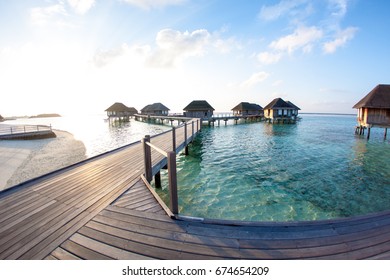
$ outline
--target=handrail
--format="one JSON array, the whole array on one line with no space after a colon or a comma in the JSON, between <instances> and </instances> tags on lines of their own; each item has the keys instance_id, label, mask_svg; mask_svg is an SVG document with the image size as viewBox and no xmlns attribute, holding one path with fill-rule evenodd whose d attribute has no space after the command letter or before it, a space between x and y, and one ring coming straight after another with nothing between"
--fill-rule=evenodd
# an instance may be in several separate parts
<instances>
[{"instance_id":1,"label":"handrail","mask_svg":"<svg viewBox=\"0 0 390 280\"><path fill-rule=\"evenodd\" d=\"M176 160L176 152L174 151L166 152L161 149L150 143L150 136L146 135L142 140L143 145L145 158L144 160L145 164L145 176L147 181L150 182L152 179L152 169L151 152L151 148L155 149L167 158L168 164L169 190L170 202L170 207L169 207L173 214L178 214L178 206L177 183Z\"/></svg>"},{"instance_id":2,"label":"handrail","mask_svg":"<svg viewBox=\"0 0 390 280\"><path fill-rule=\"evenodd\" d=\"M150 135L145 135L141 142L143 143L144 156L145 180L150 183L153 177L152 164L151 150L152 148L158 152L162 155L167 158L168 176L169 187L170 205L170 210L174 215L178 215L178 205L177 182L176 149L177 151L176 142L176 129L184 127L184 142L183 142L185 149L188 143L187 127L191 122L192 129L192 133L191 138L193 139L194 135L199 131L200 124L199 123L199 119L196 120L197 124L196 131L195 133L194 122L192 118L190 123L189 121L177 127L178 128L173 127L171 131L172 131L172 151L165 151L150 142ZM158 173L158 178L160 178L159 171ZM157 183L157 174L156 176L156 185ZM182 145L180 142L180 146Z\"/></svg>"},{"instance_id":3,"label":"handrail","mask_svg":"<svg viewBox=\"0 0 390 280\"><path fill-rule=\"evenodd\" d=\"M168 153L165 151L159 148L151 143L147 141L144 142L149 146L154 149L161 154L166 157L168 156Z\"/></svg>"},{"instance_id":4,"label":"handrail","mask_svg":"<svg viewBox=\"0 0 390 280\"><path fill-rule=\"evenodd\" d=\"M7 125L3 126L4 125L0 126L0 135L10 135L27 133L36 132L47 131L51 131L52 129L51 124L50 126L44 125Z\"/></svg>"}]
</instances>

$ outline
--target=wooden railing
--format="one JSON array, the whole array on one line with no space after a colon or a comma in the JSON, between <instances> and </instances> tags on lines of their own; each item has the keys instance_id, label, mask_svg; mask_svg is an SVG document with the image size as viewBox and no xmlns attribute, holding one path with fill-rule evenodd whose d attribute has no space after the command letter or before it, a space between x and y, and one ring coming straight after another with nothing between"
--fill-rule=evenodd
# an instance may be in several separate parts
<instances>
[{"instance_id":1,"label":"wooden railing","mask_svg":"<svg viewBox=\"0 0 390 280\"><path fill-rule=\"evenodd\" d=\"M144 153L144 163L145 173L144 177L149 184L153 178L152 149L156 151L167 159L168 179L169 191L170 203L169 208L173 215L177 215L179 211L178 210L177 176L176 159L176 155L180 150L184 148L187 155L188 153L187 146L193 139L200 129L200 120L196 119L196 132L195 129L195 121L192 120L181 125L176 127L173 127L171 131L172 137L172 151L166 151L155 145L150 142L151 138L148 134L142 140L143 147ZM177 143L177 139L176 137L178 129L184 129L184 139L182 139L182 142ZM155 183L156 187L161 187L161 182L159 169L155 175ZM191 124L191 133L189 137L189 135L187 126Z\"/></svg>"},{"instance_id":2,"label":"wooden railing","mask_svg":"<svg viewBox=\"0 0 390 280\"><path fill-rule=\"evenodd\" d=\"M13 125L7 126L9 125L5 126L0 126L0 135L10 135L27 133L45 131L51 131L52 129L52 127L51 126L43 125Z\"/></svg>"}]
</instances>

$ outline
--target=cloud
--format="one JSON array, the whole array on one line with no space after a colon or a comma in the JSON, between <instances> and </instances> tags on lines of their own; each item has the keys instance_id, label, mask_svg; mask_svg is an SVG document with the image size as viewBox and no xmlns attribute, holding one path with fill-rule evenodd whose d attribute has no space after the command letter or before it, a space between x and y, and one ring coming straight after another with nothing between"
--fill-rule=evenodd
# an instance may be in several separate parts
<instances>
[{"instance_id":1,"label":"cloud","mask_svg":"<svg viewBox=\"0 0 390 280\"><path fill-rule=\"evenodd\" d=\"M358 30L358 28L354 27L348 27L337 34L334 40L327 42L323 44L323 49L324 53L329 54L334 53L338 48L343 46L349 41L353 39L355 35Z\"/></svg>"},{"instance_id":2,"label":"cloud","mask_svg":"<svg viewBox=\"0 0 390 280\"><path fill-rule=\"evenodd\" d=\"M167 67L172 67L185 58L193 56L201 56L205 53L206 49L210 42L211 35L207 30L203 29L196 30L190 33L189 31L182 32L170 29L164 29L159 31L156 37L157 50L154 53L150 58L148 62L150 66Z\"/></svg>"},{"instance_id":3,"label":"cloud","mask_svg":"<svg viewBox=\"0 0 390 280\"><path fill-rule=\"evenodd\" d=\"M150 46L146 45L142 46L140 45L128 46L127 44L123 44L119 47L108 50L100 50L96 52L92 59L92 62L96 67L101 68L113 63L117 60L122 59L126 56L132 58L129 60L134 60L135 56L144 61L147 56L150 55L151 50Z\"/></svg>"},{"instance_id":4,"label":"cloud","mask_svg":"<svg viewBox=\"0 0 390 280\"><path fill-rule=\"evenodd\" d=\"M82 15L89 11L95 4L95 0L68 0L68 3L75 12Z\"/></svg>"},{"instance_id":5,"label":"cloud","mask_svg":"<svg viewBox=\"0 0 390 280\"><path fill-rule=\"evenodd\" d=\"M257 55L257 59L263 64L273 64L278 62L282 57L283 56L282 53L278 52L274 53L275 52L262 52Z\"/></svg>"},{"instance_id":6,"label":"cloud","mask_svg":"<svg viewBox=\"0 0 390 280\"><path fill-rule=\"evenodd\" d=\"M149 67L166 68L170 68L175 66L187 58L192 57L198 57L204 55L210 47L213 47L220 52L225 52L225 48L221 48L221 42L214 43L211 39L212 35L205 29L201 29L190 32L186 31L182 32L170 29L163 29L157 33L154 47L147 45L138 45L128 46L127 44L123 44L119 47L108 50L101 50L96 53L92 59L93 63L96 67L103 67L108 65L119 59L123 59L127 55L131 54L140 58L143 59L145 65Z\"/></svg>"},{"instance_id":7,"label":"cloud","mask_svg":"<svg viewBox=\"0 0 390 280\"><path fill-rule=\"evenodd\" d=\"M44 25L51 21L51 20L55 19L59 16L64 17L62 16L67 16L68 14L65 9L63 4L59 3L59 4L52 5L47 7L40 7L32 8L30 12L30 16L33 24L40 25Z\"/></svg>"},{"instance_id":8,"label":"cloud","mask_svg":"<svg viewBox=\"0 0 390 280\"><path fill-rule=\"evenodd\" d=\"M126 52L129 48L127 45L128 44L124 44L118 48L104 51L100 50L94 55L93 60L94 65L98 67L103 67L107 65L113 61L117 58L125 54Z\"/></svg>"},{"instance_id":9,"label":"cloud","mask_svg":"<svg viewBox=\"0 0 390 280\"><path fill-rule=\"evenodd\" d=\"M347 0L328 0L330 8L333 10L332 15L333 16L340 17L344 17L347 11L348 2L350 2Z\"/></svg>"},{"instance_id":10,"label":"cloud","mask_svg":"<svg viewBox=\"0 0 390 280\"><path fill-rule=\"evenodd\" d=\"M291 34L280 37L270 42L267 49L259 52L256 57L260 63L265 65L277 63L286 55L290 55L299 50L303 53L311 53L316 46L326 54L334 53L341 47L354 38L358 28L354 27L342 27L341 23L347 12L351 0L326 0L319 3L315 1L303 0L282 0L273 5L263 5L259 14L259 18L268 21L278 20L283 17L287 17L288 21L288 29L295 28Z\"/></svg>"},{"instance_id":11,"label":"cloud","mask_svg":"<svg viewBox=\"0 0 390 280\"><path fill-rule=\"evenodd\" d=\"M167 6L174 5L178 5L182 4L188 0L121 0L127 3L141 8L146 10L150 10L156 8L161 8Z\"/></svg>"},{"instance_id":12,"label":"cloud","mask_svg":"<svg viewBox=\"0 0 390 280\"><path fill-rule=\"evenodd\" d=\"M296 29L292 34L282 37L275 41L271 42L270 47L275 50L282 51L286 51L290 54L297 50L301 48L306 52L311 49L311 45L316 41L322 38L323 34L322 30L314 26L310 27L301 26Z\"/></svg>"},{"instance_id":13,"label":"cloud","mask_svg":"<svg viewBox=\"0 0 390 280\"><path fill-rule=\"evenodd\" d=\"M31 20L34 25L45 26L45 25L54 24L60 26L75 27L70 21L70 16L72 12L82 15L89 11L95 4L95 0L67 0L68 7L65 2L59 0L56 4L44 7L35 7L30 10L30 16Z\"/></svg>"},{"instance_id":14,"label":"cloud","mask_svg":"<svg viewBox=\"0 0 390 280\"><path fill-rule=\"evenodd\" d=\"M262 7L259 14L259 18L263 20L270 21L272 21L284 16L288 14L293 14L296 16L298 9L296 8L301 8L302 5L307 4L308 0L284 0L282 1L281 1L277 4L270 6L262 6Z\"/></svg>"},{"instance_id":15,"label":"cloud","mask_svg":"<svg viewBox=\"0 0 390 280\"><path fill-rule=\"evenodd\" d=\"M240 84L241 87L246 88L250 88L254 86L259 83L263 82L265 80L269 77L269 73L263 71L261 72L255 73L251 75L251 77Z\"/></svg>"}]
</instances>

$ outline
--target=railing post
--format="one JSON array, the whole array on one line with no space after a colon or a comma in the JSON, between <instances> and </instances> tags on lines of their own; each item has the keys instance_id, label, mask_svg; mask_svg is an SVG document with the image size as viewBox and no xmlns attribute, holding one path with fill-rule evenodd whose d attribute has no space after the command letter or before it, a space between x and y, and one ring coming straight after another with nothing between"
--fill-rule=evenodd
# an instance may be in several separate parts
<instances>
[{"instance_id":1,"label":"railing post","mask_svg":"<svg viewBox=\"0 0 390 280\"><path fill-rule=\"evenodd\" d=\"M187 146L187 123L185 123L184 128L184 137L185 139L184 138L185 142L185 146Z\"/></svg>"},{"instance_id":2,"label":"railing post","mask_svg":"<svg viewBox=\"0 0 390 280\"><path fill-rule=\"evenodd\" d=\"M12 125L10 128L11 134L13 134Z\"/></svg>"},{"instance_id":3,"label":"railing post","mask_svg":"<svg viewBox=\"0 0 390 280\"><path fill-rule=\"evenodd\" d=\"M174 215L178 214L178 204L177 183L176 162L176 154L173 150L172 152L168 152L168 168L169 184L170 204L170 209Z\"/></svg>"},{"instance_id":4,"label":"railing post","mask_svg":"<svg viewBox=\"0 0 390 280\"><path fill-rule=\"evenodd\" d=\"M194 121L192 121L192 140L194 137Z\"/></svg>"},{"instance_id":5,"label":"railing post","mask_svg":"<svg viewBox=\"0 0 390 280\"><path fill-rule=\"evenodd\" d=\"M176 151L176 128L174 127L172 127L172 149L175 153Z\"/></svg>"},{"instance_id":6,"label":"railing post","mask_svg":"<svg viewBox=\"0 0 390 280\"><path fill-rule=\"evenodd\" d=\"M151 148L148 144L147 146L147 142L150 142L150 135L146 135L142 140L144 152L144 160L145 172L145 176L148 182L151 182L152 180L152 171L151 152Z\"/></svg>"}]
</instances>

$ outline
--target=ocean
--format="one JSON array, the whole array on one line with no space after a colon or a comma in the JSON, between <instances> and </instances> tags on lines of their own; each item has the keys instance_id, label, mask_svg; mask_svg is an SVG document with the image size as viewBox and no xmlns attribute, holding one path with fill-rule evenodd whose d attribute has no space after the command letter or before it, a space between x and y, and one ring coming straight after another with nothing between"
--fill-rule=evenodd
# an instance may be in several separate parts
<instances>
[{"instance_id":1,"label":"ocean","mask_svg":"<svg viewBox=\"0 0 390 280\"><path fill-rule=\"evenodd\" d=\"M146 135L154 135L170 129L170 127L168 126L149 124L138 122L132 119L130 122L108 122L106 114L93 114L95 115L75 116L68 116L44 118L22 118L5 122L5 124L16 125L51 125L53 129L66 131L73 134L74 138L83 142L86 148L86 155L88 158L126 145L140 140Z\"/></svg>"},{"instance_id":2,"label":"ocean","mask_svg":"<svg viewBox=\"0 0 390 280\"><path fill-rule=\"evenodd\" d=\"M355 136L356 116L302 115L302 119L295 124L288 125L284 124L253 123L204 128L190 149L189 156L179 155L178 162L179 211L184 215L221 219L253 221L289 221L318 220L348 217L386 210L390 209L390 142L384 139L384 129L373 128L369 142L364 136ZM168 202L166 180L159 194Z\"/></svg>"},{"instance_id":3,"label":"ocean","mask_svg":"<svg viewBox=\"0 0 390 280\"><path fill-rule=\"evenodd\" d=\"M333 115L301 115L302 119L295 124L271 124L263 122L232 124L210 127L204 126L200 134L190 147L188 156L179 153L177 160L179 203L180 214L189 216L248 221L292 221L329 219L359 215L390 209L390 141L383 138L384 133L383 129L372 129L370 141L363 136L354 135L356 116ZM134 121L113 125L106 121L104 114L85 117L70 117L35 119L22 119L6 122L10 124L39 124L52 125L53 129L67 130L84 143L89 157L138 141L146 134L155 135L171 128L167 125L155 125ZM162 171L162 189L157 190L161 197L168 203L167 188L168 184L166 174Z\"/></svg>"}]
</instances>

